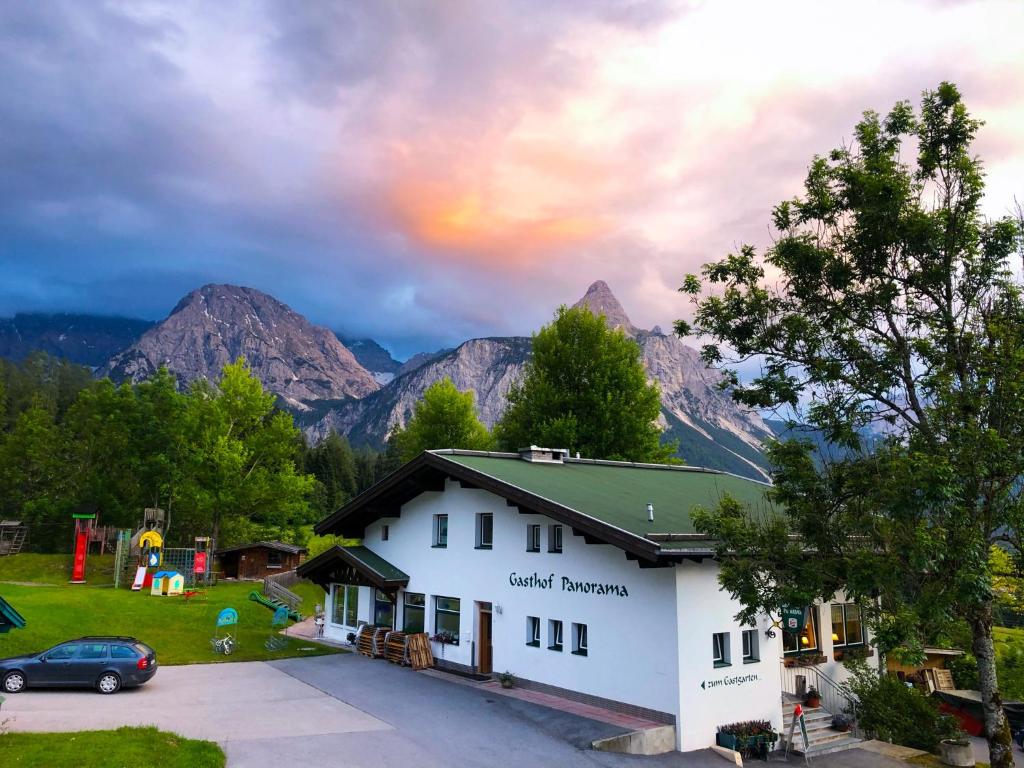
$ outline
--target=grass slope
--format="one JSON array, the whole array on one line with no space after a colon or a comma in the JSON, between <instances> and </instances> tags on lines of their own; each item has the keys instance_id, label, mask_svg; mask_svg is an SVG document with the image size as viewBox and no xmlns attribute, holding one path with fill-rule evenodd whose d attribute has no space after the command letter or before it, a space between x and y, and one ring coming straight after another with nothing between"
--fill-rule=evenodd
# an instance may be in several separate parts
<instances>
[{"instance_id":1,"label":"grass slope","mask_svg":"<svg viewBox=\"0 0 1024 768\"><path fill-rule=\"evenodd\" d=\"M225 753L213 742L189 739L151 727L124 727L116 730L69 733L16 733L0 736L0 765L22 768L144 768L148 765L163 768L223 768L226 763Z\"/></svg>"},{"instance_id":2,"label":"grass slope","mask_svg":"<svg viewBox=\"0 0 1024 768\"><path fill-rule=\"evenodd\" d=\"M57 555L26 553L0 557L0 582L4 581L27 582L49 584L67 584L70 578L72 561L71 555ZM113 584L114 555L90 555L86 562L86 576L88 582L96 584Z\"/></svg>"},{"instance_id":3,"label":"grass slope","mask_svg":"<svg viewBox=\"0 0 1024 768\"><path fill-rule=\"evenodd\" d=\"M332 653L332 649L296 639L288 639L288 646L280 651L267 651L263 644L271 632L272 611L248 599L249 592L262 588L258 582L223 582L206 590L206 596L187 603L180 597L163 597L106 586L61 584L50 586L28 586L0 583L0 594L26 618L27 627L0 636L0 657L42 650L64 640L91 634L113 634L132 635L155 648L160 664L175 664L258 660ZM0 558L0 582L15 574L26 577L13 580L39 582L57 567L46 563L46 558L67 560L66 556L18 555ZM219 611L227 606L238 610L239 624L231 630L239 642L236 651L229 657L213 653L209 643ZM300 610L307 615L312 614L315 605L325 603L325 593L317 585L302 583L295 589L304 598Z\"/></svg>"}]
</instances>

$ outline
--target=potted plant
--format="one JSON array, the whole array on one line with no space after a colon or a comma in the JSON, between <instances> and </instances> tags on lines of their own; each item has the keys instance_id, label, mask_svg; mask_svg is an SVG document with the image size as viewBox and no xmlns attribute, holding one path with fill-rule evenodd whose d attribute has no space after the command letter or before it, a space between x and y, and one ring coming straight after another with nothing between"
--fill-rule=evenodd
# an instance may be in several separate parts
<instances>
[{"instance_id":1,"label":"potted plant","mask_svg":"<svg viewBox=\"0 0 1024 768\"><path fill-rule=\"evenodd\" d=\"M957 768L970 768L976 764L972 746L967 738L962 734L954 738L940 740L940 760L944 765L953 766Z\"/></svg>"},{"instance_id":2,"label":"potted plant","mask_svg":"<svg viewBox=\"0 0 1024 768\"><path fill-rule=\"evenodd\" d=\"M852 719L846 714L839 713L833 716L832 723L832 728L841 732L848 732L852 725Z\"/></svg>"},{"instance_id":3,"label":"potted plant","mask_svg":"<svg viewBox=\"0 0 1024 768\"><path fill-rule=\"evenodd\" d=\"M821 700L820 692L816 688L812 686L806 694L805 703L809 708L816 708L820 706Z\"/></svg>"},{"instance_id":4,"label":"potted plant","mask_svg":"<svg viewBox=\"0 0 1024 768\"><path fill-rule=\"evenodd\" d=\"M744 757L762 756L766 758L778 739L778 735L772 727L769 721L759 720L741 722L720 726L716 735L716 742L719 746L737 751Z\"/></svg>"},{"instance_id":5,"label":"potted plant","mask_svg":"<svg viewBox=\"0 0 1024 768\"><path fill-rule=\"evenodd\" d=\"M513 687L515 682L515 677L510 671L506 671L497 675L502 688L509 689Z\"/></svg>"}]
</instances>

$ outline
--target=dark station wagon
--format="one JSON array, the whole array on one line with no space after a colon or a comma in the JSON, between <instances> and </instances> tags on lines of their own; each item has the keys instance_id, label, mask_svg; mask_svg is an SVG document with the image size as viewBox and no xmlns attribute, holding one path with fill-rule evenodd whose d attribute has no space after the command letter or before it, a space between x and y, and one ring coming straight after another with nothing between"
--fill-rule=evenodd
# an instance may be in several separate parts
<instances>
[{"instance_id":1,"label":"dark station wagon","mask_svg":"<svg viewBox=\"0 0 1024 768\"><path fill-rule=\"evenodd\" d=\"M45 651L0 660L0 692L10 694L18 693L29 687L91 687L104 694L114 694L123 687L136 687L150 680L158 669L155 650L131 637L96 636L82 638L62 643Z\"/></svg>"}]
</instances>

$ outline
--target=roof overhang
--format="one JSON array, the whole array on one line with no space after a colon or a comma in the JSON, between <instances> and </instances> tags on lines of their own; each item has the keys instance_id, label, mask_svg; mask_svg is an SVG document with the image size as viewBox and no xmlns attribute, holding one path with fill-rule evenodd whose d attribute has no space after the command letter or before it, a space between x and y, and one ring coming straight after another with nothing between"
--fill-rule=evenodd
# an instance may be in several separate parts
<instances>
[{"instance_id":1,"label":"roof overhang","mask_svg":"<svg viewBox=\"0 0 1024 768\"><path fill-rule=\"evenodd\" d=\"M664 551L659 543L629 532L577 510L562 505L457 462L446 459L442 453L424 452L365 491L315 526L314 530L317 535L338 535L350 538L363 538L367 525L381 518L400 517L402 505L425 492L442 492L448 479L458 480L464 487L483 489L505 499L507 504L526 514L540 514L571 527L573 533L584 537L587 543L608 544L622 549L630 559L638 560L643 565L668 565L683 559L700 560L713 556L712 551L700 551L692 554Z\"/></svg>"},{"instance_id":2,"label":"roof overhang","mask_svg":"<svg viewBox=\"0 0 1024 768\"><path fill-rule=\"evenodd\" d=\"M296 574L300 577L308 579L321 586L327 591L331 583L339 583L373 587L386 592L393 592L408 585L408 575L362 546L354 547L335 546L296 567Z\"/></svg>"}]
</instances>

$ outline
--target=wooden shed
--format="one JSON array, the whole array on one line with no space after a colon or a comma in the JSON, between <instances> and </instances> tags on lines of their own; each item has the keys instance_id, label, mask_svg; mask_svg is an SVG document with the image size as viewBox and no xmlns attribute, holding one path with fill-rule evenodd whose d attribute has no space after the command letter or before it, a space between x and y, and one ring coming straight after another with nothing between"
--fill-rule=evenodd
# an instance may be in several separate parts
<instances>
[{"instance_id":1,"label":"wooden shed","mask_svg":"<svg viewBox=\"0 0 1024 768\"><path fill-rule=\"evenodd\" d=\"M260 541L217 550L215 554L217 562L216 570L225 578L234 578L246 580L259 580L271 575L294 569L304 560L308 550L303 547L276 541Z\"/></svg>"}]
</instances>

